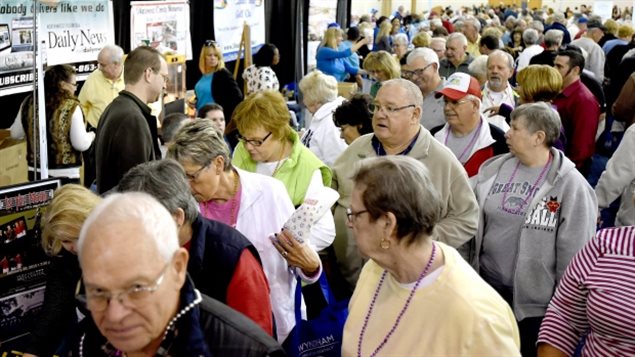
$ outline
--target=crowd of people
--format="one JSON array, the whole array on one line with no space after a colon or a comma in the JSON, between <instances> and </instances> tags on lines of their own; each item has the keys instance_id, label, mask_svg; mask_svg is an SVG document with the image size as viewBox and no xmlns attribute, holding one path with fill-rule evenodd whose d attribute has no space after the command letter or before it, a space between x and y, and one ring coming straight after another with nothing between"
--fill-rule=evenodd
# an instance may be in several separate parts
<instances>
[{"instance_id":1,"label":"crowd of people","mask_svg":"<svg viewBox=\"0 0 635 357\"><path fill-rule=\"evenodd\" d=\"M344 326L341 355L630 355L635 351L635 337L628 318L635 309L633 270L635 262L635 42L628 12L616 10L605 22L586 7L563 13L545 9L503 7L435 8L423 14L408 14L401 8L390 17L355 17L347 30L331 23L316 54L317 66L297 83L307 115L298 132L274 70L281 54L274 44L264 44L244 73L245 94L224 64L220 45L210 40L202 44L199 61L201 77L194 88L197 119L173 113L159 123L149 107L167 87L167 62L157 50L141 45L124 57L121 48L109 44L98 54L99 68L89 76L77 98L73 68L62 64L46 70L48 152L51 175L71 181L57 190L43 220L42 247L54 259L49 272L41 322L32 332L26 356L44 356L65 350L80 356L159 355L182 356L241 355L283 355L297 328L297 309L305 319L321 308L310 288L324 275L339 299L350 299L348 317ZM319 201L330 188L339 194L333 207L307 225L307 236L284 228L298 206ZM33 99L26 98L11 128L12 137L33 137ZM360 83L359 92L346 99L338 91L343 81ZM78 322L76 308L86 317Z\"/></svg>"}]
</instances>

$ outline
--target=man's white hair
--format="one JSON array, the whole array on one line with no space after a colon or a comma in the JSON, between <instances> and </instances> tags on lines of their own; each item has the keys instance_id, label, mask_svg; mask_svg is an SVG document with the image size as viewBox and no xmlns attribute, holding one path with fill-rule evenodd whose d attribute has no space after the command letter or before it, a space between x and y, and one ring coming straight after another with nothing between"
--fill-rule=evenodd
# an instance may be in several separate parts
<instances>
[{"instance_id":1,"label":"man's white hair","mask_svg":"<svg viewBox=\"0 0 635 357\"><path fill-rule=\"evenodd\" d=\"M427 64L436 63L437 72L439 67L439 62L438 55L432 49L425 47L419 47L421 48L416 48L410 52L407 58L407 65L411 65L412 62L419 58L423 59Z\"/></svg>"},{"instance_id":2,"label":"man's white hair","mask_svg":"<svg viewBox=\"0 0 635 357\"><path fill-rule=\"evenodd\" d=\"M114 193L106 197L90 214L82 226L77 244L78 254L81 258L85 241L101 239L96 230L117 228L121 223L133 221L138 225L140 231L154 242L159 253L166 263L170 261L179 247L177 228L173 218L164 206L151 196L145 193L137 192L129 192L127 193ZM130 239L140 239L132 235Z\"/></svg>"}]
</instances>

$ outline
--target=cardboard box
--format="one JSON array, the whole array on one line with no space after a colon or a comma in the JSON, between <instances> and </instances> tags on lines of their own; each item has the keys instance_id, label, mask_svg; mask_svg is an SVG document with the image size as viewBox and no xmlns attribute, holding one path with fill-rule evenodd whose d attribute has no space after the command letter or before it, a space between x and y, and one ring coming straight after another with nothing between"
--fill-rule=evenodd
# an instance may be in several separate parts
<instances>
[{"instance_id":1,"label":"cardboard box","mask_svg":"<svg viewBox=\"0 0 635 357\"><path fill-rule=\"evenodd\" d=\"M10 138L10 132L7 130L0 130L0 187L27 182L28 178L27 153L27 146L25 140L15 140Z\"/></svg>"},{"instance_id":2,"label":"cardboard box","mask_svg":"<svg viewBox=\"0 0 635 357\"><path fill-rule=\"evenodd\" d=\"M358 92L358 87L356 83L343 82L339 82L338 85L338 95L343 97L349 100Z\"/></svg>"}]
</instances>

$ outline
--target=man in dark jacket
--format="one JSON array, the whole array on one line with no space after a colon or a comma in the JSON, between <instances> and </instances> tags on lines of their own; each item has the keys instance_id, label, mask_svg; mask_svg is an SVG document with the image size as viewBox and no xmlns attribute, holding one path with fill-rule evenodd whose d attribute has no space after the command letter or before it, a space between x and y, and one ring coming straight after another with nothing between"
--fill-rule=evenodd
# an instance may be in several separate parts
<instances>
[{"instance_id":1,"label":"man in dark jacket","mask_svg":"<svg viewBox=\"0 0 635 357\"><path fill-rule=\"evenodd\" d=\"M96 179L98 193L103 193L115 187L126 172L131 168L141 163L160 158L160 149L158 141L156 118L152 115L147 103L156 102L166 86L168 75L167 63L157 50L148 46L141 46L132 51L127 57L124 64L124 76L125 88L104 111L100 119L95 141Z\"/></svg>"},{"instance_id":2,"label":"man in dark jacket","mask_svg":"<svg viewBox=\"0 0 635 357\"><path fill-rule=\"evenodd\" d=\"M168 211L157 201L147 194L135 192L111 195L95 208L84 224L77 246L86 294L79 297L91 313L83 324L76 352L79 356L143 355L148 356L212 356L247 355L254 356L285 355L280 346L260 328L244 316L219 302L201 294L187 276L188 252L179 246L176 224Z\"/></svg>"}]
</instances>

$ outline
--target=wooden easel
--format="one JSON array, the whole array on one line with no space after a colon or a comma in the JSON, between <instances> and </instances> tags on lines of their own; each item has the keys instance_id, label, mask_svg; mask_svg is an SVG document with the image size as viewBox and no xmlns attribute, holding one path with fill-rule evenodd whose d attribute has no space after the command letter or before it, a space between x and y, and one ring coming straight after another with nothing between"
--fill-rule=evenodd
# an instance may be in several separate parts
<instances>
[{"instance_id":1,"label":"wooden easel","mask_svg":"<svg viewBox=\"0 0 635 357\"><path fill-rule=\"evenodd\" d=\"M251 40L250 31L250 26L245 22L244 22L240 45L238 50L237 57L233 74L235 81L237 78L240 65L240 59L244 49L243 68L245 69L252 64ZM243 93L247 93L247 82L244 83Z\"/></svg>"}]
</instances>

